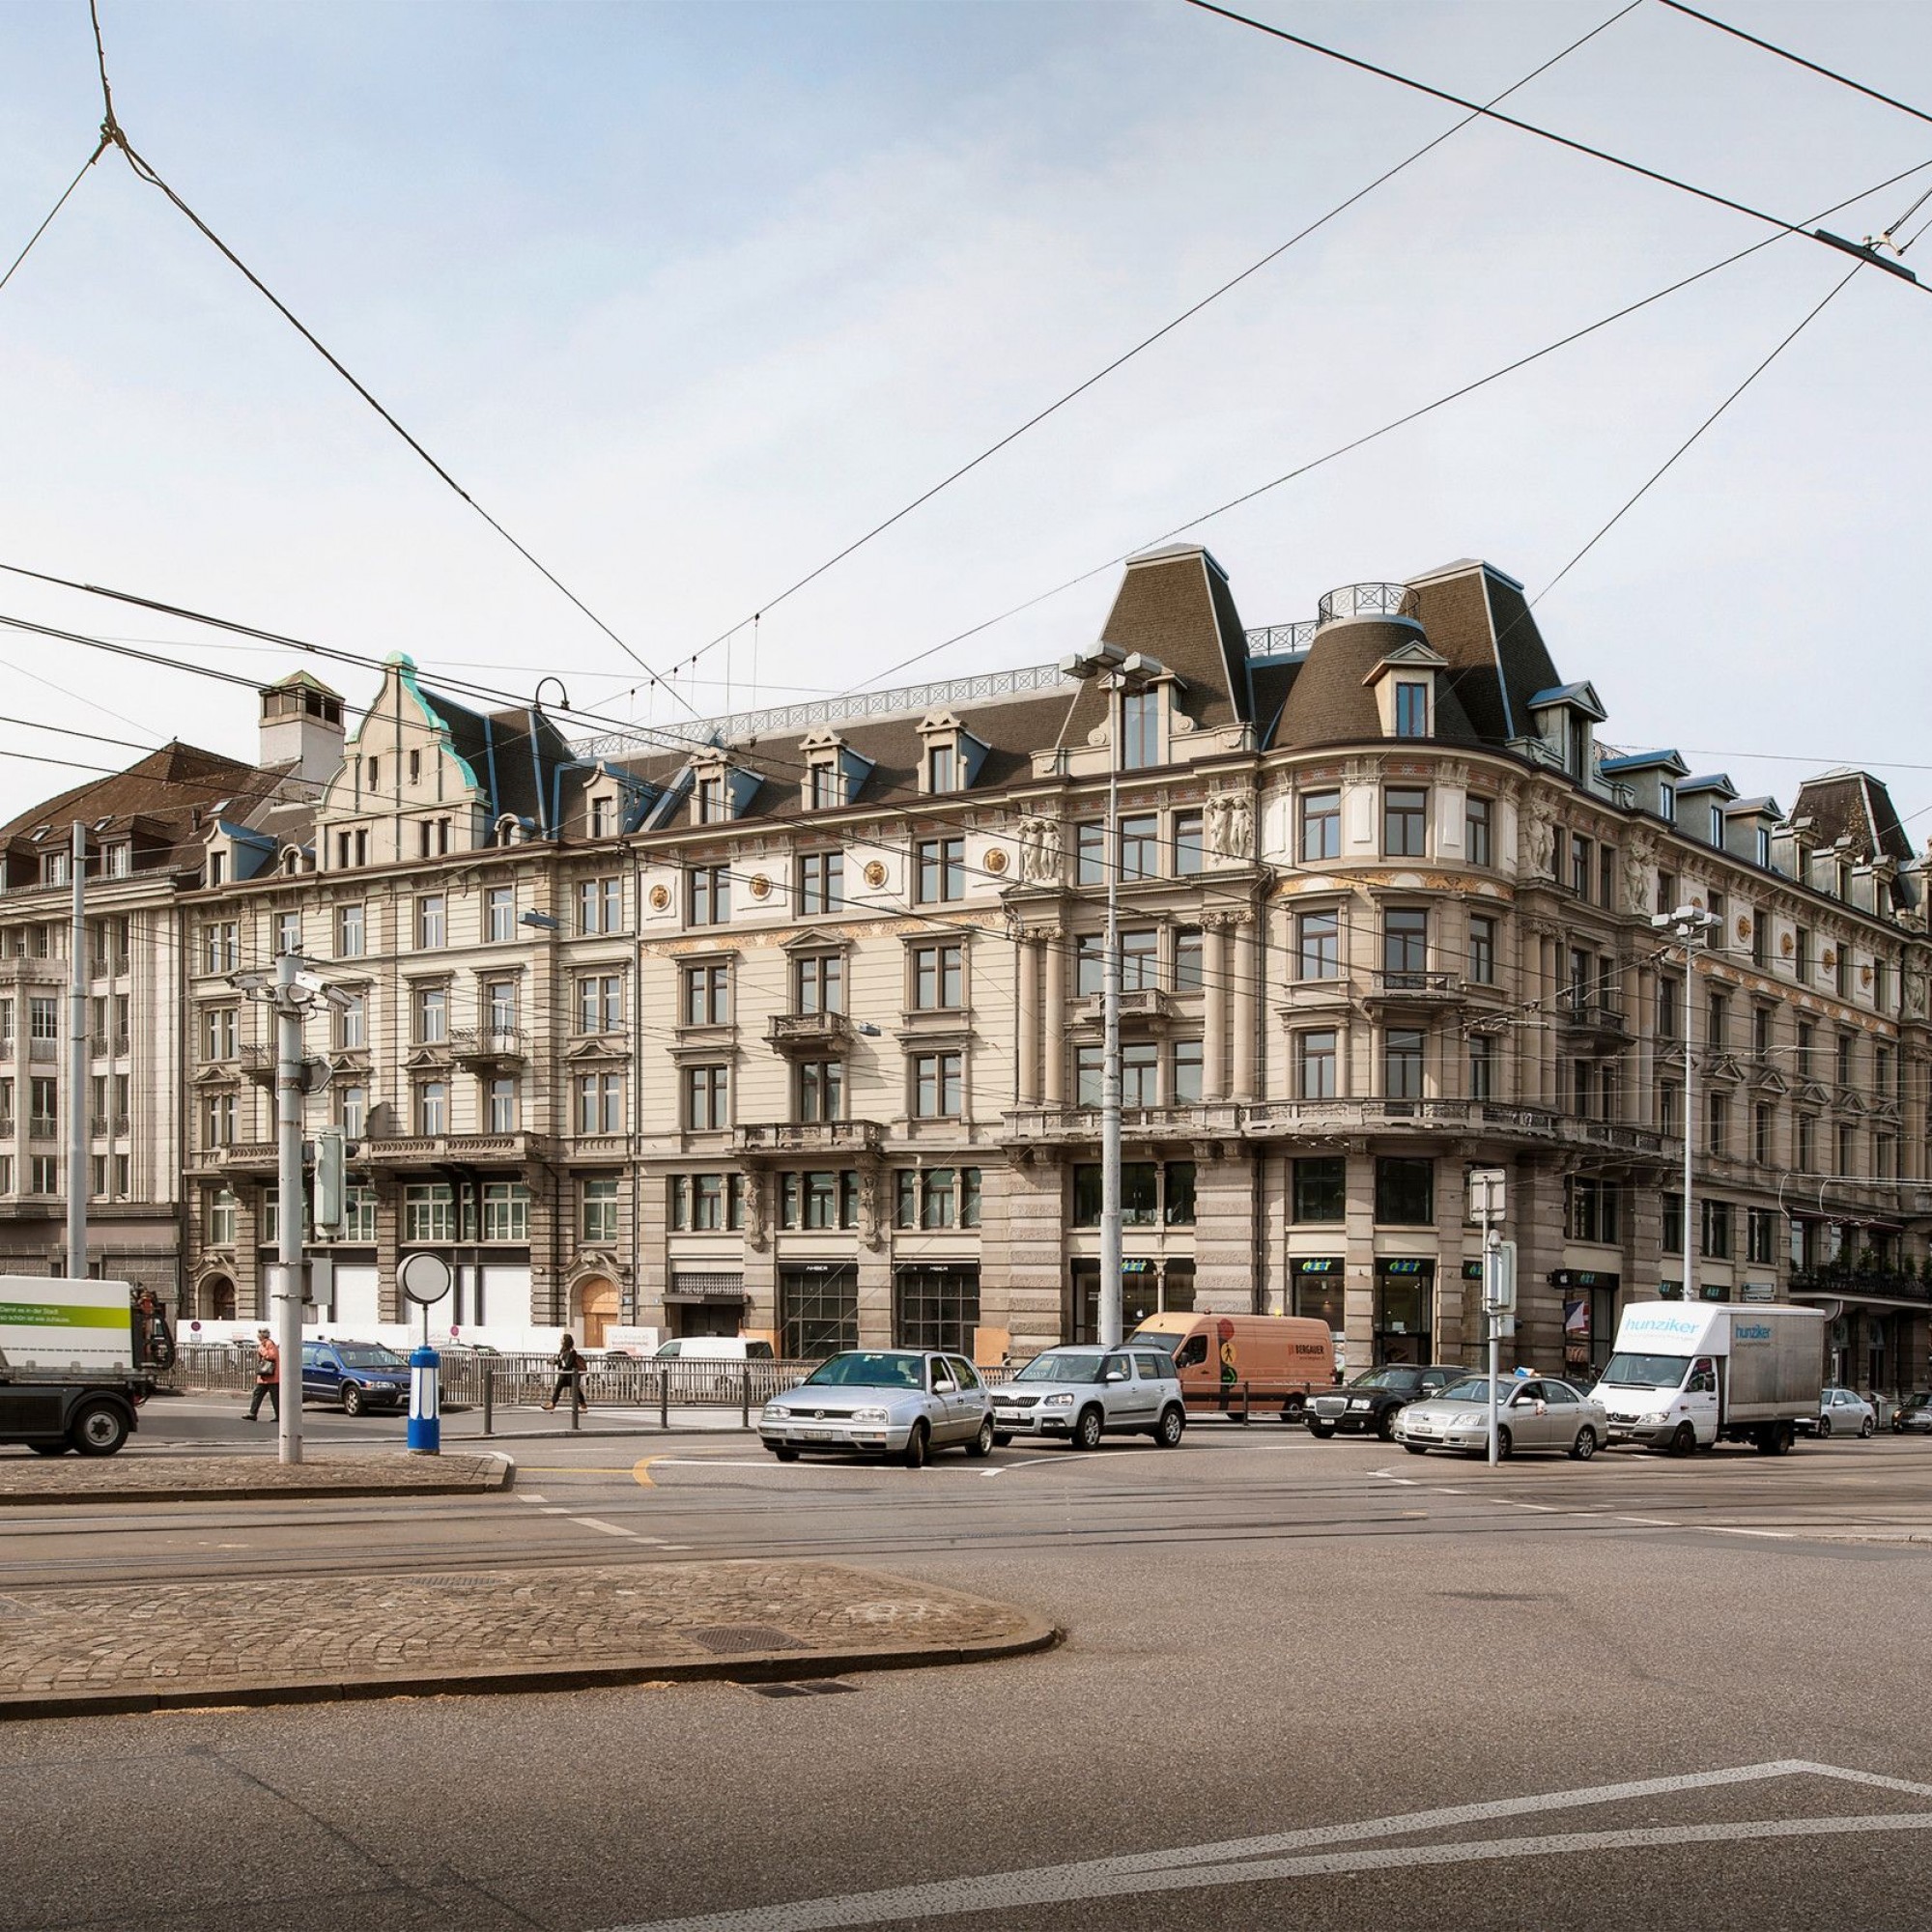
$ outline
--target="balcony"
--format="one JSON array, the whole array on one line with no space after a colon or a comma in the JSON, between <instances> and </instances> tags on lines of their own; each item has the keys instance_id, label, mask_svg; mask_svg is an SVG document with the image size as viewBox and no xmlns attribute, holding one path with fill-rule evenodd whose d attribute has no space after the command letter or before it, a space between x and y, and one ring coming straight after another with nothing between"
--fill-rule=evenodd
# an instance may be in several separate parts
<instances>
[{"instance_id":1,"label":"balcony","mask_svg":"<svg viewBox=\"0 0 1932 1932\"><path fill-rule=\"evenodd\" d=\"M57 1118L48 1116L34 1116L29 1118L28 1134L29 1140L53 1140L59 1137L60 1129Z\"/></svg>"},{"instance_id":2,"label":"balcony","mask_svg":"<svg viewBox=\"0 0 1932 1932\"><path fill-rule=\"evenodd\" d=\"M1323 594L1318 601L1318 627L1351 618L1368 617L1413 617L1418 608L1416 593L1407 584L1388 582L1362 582L1340 587Z\"/></svg>"},{"instance_id":3,"label":"balcony","mask_svg":"<svg viewBox=\"0 0 1932 1932\"><path fill-rule=\"evenodd\" d=\"M780 1122L740 1125L732 1129L732 1151L746 1157L783 1155L877 1154L884 1134L880 1122L868 1121L838 1121L814 1122Z\"/></svg>"},{"instance_id":4,"label":"balcony","mask_svg":"<svg viewBox=\"0 0 1932 1932\"><path fill-rule=\"evenodd\" d=\"M1248 1110L1234 1102L1208 1102L1160 1106L1124 1106L1122 1111L1122 1133L1126 1140L1193 1139L1215 1135L1231 1137L1240 1134L1243 1115ZM1101 1118L1097 1108L1065 1107L1037 1107L1006 1112L1002 1139L1009 1143L1092 1144L1098 1141Z\"/></svg>"},{"instance_id":5,"label":"balcony","mask_svg":"<svg viewBox=\"0 0 1932 1932\"><path fill-rule=\"evenodd\" d=\"M1559 993L1556 1008L1558 1024L1567 1033L1588 1035L1605 1042L1620 1043L1629 1040L1630 1033L1621 999L1572 986Z\"/></svg>"},{"instance_id":6,"label":"balcony","mask_svg":"<svg viewBox=\"0 0 1932 1932\"><path fill-rule=\"evenodd\" d=\"M1460 976L1452 973L1415 970L1387 970L1375 973L1366 1002L1372 1007L1410 1009L1437 1009L1461 1001L1464 993L1464 982Z\"/></svg>"},{"instance_id":7,"label":"balcony","mask_svg":"<svg viewBox=\"0 0 1932 1932\"><path fill-rule=\"evenodd\" d=\"M273 1141L263 1143L230 1143L206 1147L190 1159L192 1165L225 1171L262 1172L271 1173L276 1169L278 1151Z\"/></svg>"},{"instance_id":8,"label":"balcony","mask_svg":"<svg viewBox=\"0 0 1932 1932\"><path fill-rule=\"evenodd\" d=\"M1119 1013L1122 1026L1127 1030L1159 1031L1176 1015L1171 996L1157 987L1123 988L1119 995ZM1096 1028L1104 1025L1104 995L1097 993L1086 997L1076 1016L1078 1023Z\"/></svg>"},{"instance_id":9,"label":"balcony","mask_svg":"<svg viewBox=\"0 0 1932 1932\"><path fill-rule=\"evenodd\" d=\"M275 1085L277 1074L276 1046L265 1043L243 1043L238 1050L237 1058L242 1069L248 1079L264 1089L272 1090Z\"/></svg>"},{"instance_id":10,"label":"balcony","mask_svg":"<svg viewBox=\"0 0 1932 1932\"><path fill-rule=\"evenodd\" d=\"M466 1065L521 1065L526 1057L524 1037L520 1027L494 1027L455 1028L449 1034L449 1047L455 1061Z\"/></svg>"},{"instance_id":11,"label":"balcony","mask_svg":"<svg viewBox=\"0 0 1932 1932\"><path fill-rule=\"evenodd\" d=\"M1886 1270L1833 1266L1828 1268L1793 1271L1789 1286L1791 1294L1859 1300L1901 1301L1920 1305L1932 1302L1932 1283L1917 1275Z\"/></svg>"},{"instance_id":12,"label":"balcony","mask_svg":"<svg viewBox=\"0 0 1932 1932\"><path fill-rule=\"evenodd\" d=\"M373 1170L420 1171L444 1167L488 1164L521 1165L535 1157L533 1136L521 1132L497 1134L457 1134L374 1137L363 1140L359 1163Z\"/></svg>"},{"instance_id":13,"label":"balcony","mask_svg":"<svg viewBox=\"0 0 1932 1932\"><path fill-rule=\"evenodd\" d=\"M58 1060L60 1043L57 1039L35 1037L29 1041L29 1061L35 1063L52 1064Z\"/></svg>"},{"instance_id":14,"label":"balcony","mask_svg":"<svg viewBox=\"0 0 1932 1932\"><path fill-rule=\"evenodd\" d=\"M781 1054L811 1057L843 1055L851 1043L853 1029L845 1013L821 1011L770 1014L765 1038L773 1050Z\"/></svg>"},{"instance_id":15,"label":"balcony","mask_svg":"<svg viewBox=\"0 0 1932 1932\"><path fill-rule=\"evenodd\" d=\"M129 1131L129 1121L127 1115L113 1115L92 1114L90 1118L90 1136L94 1138L114 1137L125 1137Z\"/></svg>"}]
</instances>

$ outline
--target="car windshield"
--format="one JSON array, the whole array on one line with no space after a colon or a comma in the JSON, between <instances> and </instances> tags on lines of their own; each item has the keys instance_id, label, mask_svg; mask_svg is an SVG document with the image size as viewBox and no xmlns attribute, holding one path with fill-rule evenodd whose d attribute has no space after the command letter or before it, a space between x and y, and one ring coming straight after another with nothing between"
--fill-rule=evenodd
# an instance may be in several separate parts
<instances>
[{"instance_id":1,"label":"car windshield","mask_svg":"<svg viewBox=\"0 0 1932 1932\"><path fill-rule=\"evenodd\" d=\"M1488 1403L1490 1386L1488 1377L1466 1378L1444 1388L1436 1400L1454 1402Z\"/></svg>"},{"instance_id":2,"label":"car windshield","mask_svg":"<svg viewBox=\"0 0 1932 1932\"><path fill-rule=\"evenodd\" d=\"M1403 1366L1385 1366L1368 1371L1354 1379L1350 1386L1358 1388L1383 1388L1402 1389L1415 1387L1420 1381L1421 1372L1418 1368Z\"/></svg>"},{"instance_id":3,"label":"car windshield","mask_svg":"<svg viewBox=\"0 0 1932 1932\"><path fill-rule=\"evenodd\" d=\"M1143 1327L1128 1338L1129 1346L1140 1347L1155 1347L1171 1356L1176 1352L1184 1337L1179 1334L1151 1327Z\"/></svg>"},{"instance_id":4,"label":"car windshield","mask_svg":"<svg viewBox=\"0 0 1932 1932\"><path fill-rule=\"evenodd\" d=\"M370 1344L337 1345L334 1350L345 1366L356 1368L388 1368L401 1369L408 1366L403 1359L385 1347Z\"/></svg>"},{"instance_id":5,"label":"car windshield","mask_svg":"<svg viewBox=\"0 0 1932 1932\"><path fill-rule=\"evenodd\" d=\"M1098 1352L1044 1353L1035 1358L1018 1371L1012 1379L1016 1381L1038 1381L1081 1383L1098 1382L1104 1356Z\"/></svg>"},{"instance_id":6,"label":"car windshield","mask_svg":"<svg viewBox=\"0 0 1932 1932\"><path fill-rule=\"evenodd\" d=\"M1683 1381L1689 1358L1665 1354L1651 1354L1620 1351L1612 1355L1601 1378L1604 1383L1628 1386L1659 1388L1677 1388Z\"/></svg>"},{"instance_id":7,"label":"car windshield","mask_svg":"<svg viewBox=\"0 0 1932 1932\"><path fill-rule=\"evenodd\" d=\"M880 1351L853 1351L838 1355L821 1364L806 1379L806 1385L854 1385L923 1390L924 1383L923 1358L917 1354Z\"/></svg>"}]
</instances>

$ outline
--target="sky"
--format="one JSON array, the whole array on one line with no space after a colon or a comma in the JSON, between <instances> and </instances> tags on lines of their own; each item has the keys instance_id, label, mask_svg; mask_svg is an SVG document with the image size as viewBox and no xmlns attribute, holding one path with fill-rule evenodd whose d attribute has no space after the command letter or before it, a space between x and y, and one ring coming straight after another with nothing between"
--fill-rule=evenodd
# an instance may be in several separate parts
<instances>
[{"instance_id":1,"label":"sky","mask_svg":"<svg viewBox=\"0 0 1932 1932\"><path fill-rule=\"evenodd\" d=\"M0 294L0 563L53 573L526 694L554 673L578 710L648 723L1053 660L1095 637L1127 554L1176 531L1208 544L1250 627L1311 616L1323 590L1481 555L1527 584L1562 676L1595 682L1618 747L1664 746L1788 805L1806 772L1858 762L1887 779L1919 846L1932 832L1931 673L1916 590L1932 298L1865 270L1568 575L1564 565L1844 275L1847 258L1791 236L1417 422L1213 517L1214 508L1774 232L1751 219L1485 121L1463 129L802 590L786 588L1106 363L1463 118L1456 110L1183 4L190 4L99 0L117 115L133 146L456 481L636 652L632 658L480 520L119 154L103 156ZM1932 127L1644 0L1511 98L1509 111L1796 222L1932 157ZM169 736L251 757L256 705L250 690L0 627L2 817L86 776L27 757L118 764ZM1253 0L1262 18L1461 95L1489 99L1614 14L1624 1ZM85 0L0 0L0 273L87 158L102 113ZM1887 0L1714 0L1707 11L1932 113L1932 9ZM268 681L298 657L0 573L0 612ZM1839 234L1878 233L1932 184L1932 167L1831 217ZM639 666L666 668L729 633L663 690ZM373 694L373 672L328 673L353 703Z\"/></svg>"}]
</instances>

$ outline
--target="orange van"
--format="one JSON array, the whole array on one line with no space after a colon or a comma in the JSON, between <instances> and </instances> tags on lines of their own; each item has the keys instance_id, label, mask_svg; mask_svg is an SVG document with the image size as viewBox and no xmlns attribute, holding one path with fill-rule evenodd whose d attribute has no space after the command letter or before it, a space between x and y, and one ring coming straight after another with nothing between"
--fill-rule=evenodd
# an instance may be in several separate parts
<instances>
[{"instance_id":1,"label":"orange van","mask_svg":"<svg viewBox=\"0 0 1932 1932\"><path fill-rule=\"evenodd\" d=\"M1129 1338L1136 1343L1156 1342L1175 1356L1184 1399L1190 1407L1226 1411L1279 1406L1284 1419L1300 1421L1309 1396L1335 1384L1333 1334L1324 1321L1306 1318L1167 1311L1151 1316Z\"/></svg>"}]
</instances>

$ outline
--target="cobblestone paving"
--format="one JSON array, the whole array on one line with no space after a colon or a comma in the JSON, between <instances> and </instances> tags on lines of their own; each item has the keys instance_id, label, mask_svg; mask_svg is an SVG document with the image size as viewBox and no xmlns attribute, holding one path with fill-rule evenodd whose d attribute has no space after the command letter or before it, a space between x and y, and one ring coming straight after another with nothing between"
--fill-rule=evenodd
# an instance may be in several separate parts
<instances>
[{"instance_id":1,"label":"cobblestone paving","mask_svg":"<svg viewBox=\"0 0 1932 1932\"><path fill-rule=\"evenodd\" d=\"M361 1577L16 1589L0 1597L0 1718L86 1709L490 1688L543 1688L559 1680L636 1681L655 1677L807 1675L872 1663L955 1661L1043 1646L1052 1630L1021 1609L941 1588L828 1563L740 1561L376 1577Z\"/></svg>"},{"instance_id":2,"label":"cobblestone paving","mask_svg":"<svg viewBox=\"0 0 1932 1932\"><path fill-rule=\"evenodd\" d=\"M329 1495L497 1491L509 1488L514 1467L500 1457L469 1453L429 1457L391 1452L310 1452L304 1463L286 1466L266 1454L128 1452L109 1458L43 1458L22 1451L0 1454L0 1509L25 1504L153 1499L176 1501L307 1493Z\"/></svg>"}]
</instances>

